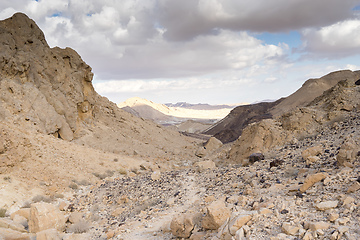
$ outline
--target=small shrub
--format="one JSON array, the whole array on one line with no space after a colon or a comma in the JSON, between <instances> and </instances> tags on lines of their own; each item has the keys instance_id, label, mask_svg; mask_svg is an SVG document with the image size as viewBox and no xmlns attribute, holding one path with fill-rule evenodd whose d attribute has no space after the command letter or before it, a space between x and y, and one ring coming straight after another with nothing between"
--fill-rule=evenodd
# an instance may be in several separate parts
<instances>
[{"instance_id":1,"label":"small shrub","mask_svg":"<svg viewBox=\"0 0 360 240\"><path fill-rule=\"evenodd\" d=\"M56 198L64 198L64 195L60 193L55 193L54 196Z\"/></svg>"},{"instance_id":2,"label":"small shrub","mask_svg":"<svg viewBox=\"0 0 360 240\"><path fill-rule=\"evenodd\" d=\"M71 183L69 186L69 188L74 189L72 190L77 190L78 189L78 185L75 183Z\"/></svg>"},{"instance_id":3,"label":"small shrub","mask_svg":"<svg viewBox=\"0 0 360 240\"><path fill-rule=\"evenodd\" d=\"M87 186L91 184L90 182L84 179L76 183L79 185L86 186Z\"/></svg>"},{"instance_id":4,"label":"small shrub","mask_svg":"<svg viewBox=\"0 0 360 240\"><path fill-rule=\"evenodd\" d=\"M88 231L90 227L88 223L86 221L82 220L83 221L80 221L68 227L67 232L72 233L77 233L75 234L84 233Z\"/></svg>"},{"instance_id":5,"label":"small shrub","mask_svg":"<svg viewBox=\"0 0 360 240\"><path fill-rule=\"evenodd\" d=\"M114 175L114 171L110 170L106 170L106 173L108 177L112 177Z\"/></svg>"},{"instance_id":6,"label":"small shrub","mask_svg":"<svg viewBox=\"0 0 360 240\"><path fill-rule=\"evenodd\" d=\"M0 218L4 218L6 216L6 212L7 210L3 208L0 208Z\"/></svg>"},{"instance_id":7,"label":"small shrub","mask_svg":"<svg viewBox=\"0 0 360 240\"><path fill-rule=\"evenodd\" d=\"M117 171L122 175L127 175L128 173L126 169L125 168L121 168Z\"/></svg>"},{"instance_id":8,"label":"small shrub","mask_svg":"<svg viewBox=\"0 0 360 240\"><path fill-rule=\"evenodd\" d=\"M36 196L32 198L32 201L33 203L44 202L50 203L51 202L51 198L41 195L36 195Z\"/></svg>"},{"instance_id":9,"label":"small shrub","mask_svg":"<svg viewBox=\"0 0 360 240\"><path fill-rule=\"evenodd\" d=\"M94 173L92 174L101 180L105 179L107 176L107 175L105 172L104 174L98 173Z\"/></svg>"}]
</instances>

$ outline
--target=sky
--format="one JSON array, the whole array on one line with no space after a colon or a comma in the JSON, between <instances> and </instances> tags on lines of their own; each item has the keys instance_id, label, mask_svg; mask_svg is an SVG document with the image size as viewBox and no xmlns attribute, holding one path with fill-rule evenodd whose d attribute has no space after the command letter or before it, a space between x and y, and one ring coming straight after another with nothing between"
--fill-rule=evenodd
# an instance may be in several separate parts
<instances>
[{"instance_id":1,"label":"sky","mask_svg":"<svg viewBox=\"0 0 360 240\"><path fill-rule=\"evenodd\" d=\"M249 103L265 100L273 100L289 95L298 89L308 78L318 78L331 72L344 69L360 70L360 0L255 0L249 1L239 0L83 0L3 0L0 3L0 20L10 17L16 12L23 12L35 21L44 32L46 39L51 47L71 47L79 53L84 61L92 67L94 75L93 85L98 93L117 103L136 96L160 103L180 102L216 104Z\"/></svg>"}]
</instances>

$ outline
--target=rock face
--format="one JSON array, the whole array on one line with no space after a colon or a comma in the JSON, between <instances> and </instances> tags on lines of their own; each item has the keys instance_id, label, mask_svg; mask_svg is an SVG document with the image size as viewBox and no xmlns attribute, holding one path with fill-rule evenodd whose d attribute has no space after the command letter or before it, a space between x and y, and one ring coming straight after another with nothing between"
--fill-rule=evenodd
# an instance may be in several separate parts
<instances>
[{"instance_id":1,"label":"rock face","mask_svg":"<svg viewBox=\"0 0 360 240\"><path fill-rule=\"evenodd\" d=\"M92 123L93 117L93 112L96 94L91 83L93 75L90 68L73 49L49 48L42 32L33 21L23 14L17 13L12 17L0 22L1 41L0 50L3 54L0 63L0 76L1 80L0 91L1 106L0 119L5 120L29 121L39 132L56 135L66 140L72 140L75 133L81 131L82 122Z\"/></svg>"}]
</instances>

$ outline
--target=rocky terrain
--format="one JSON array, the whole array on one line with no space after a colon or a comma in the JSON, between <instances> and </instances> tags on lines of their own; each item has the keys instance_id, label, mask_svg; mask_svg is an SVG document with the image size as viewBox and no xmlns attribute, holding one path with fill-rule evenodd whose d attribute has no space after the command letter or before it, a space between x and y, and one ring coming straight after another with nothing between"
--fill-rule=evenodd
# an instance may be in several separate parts
<instances>
[{"instance_id":1,"label":"rocky terrain","mask_svg":"<svg viewBox=\"0 0 360 240\"><path fill-rule=\"evenodd\" d=\"M239 239L359 239L360 205L360 73L348 71L332 73L320 79L307 81L302 89L313 89L309 91L301 89L268 110L265 103L259 114L270 113L271 117L257 117L244 107L242 111L255 120L244 125L239 137L234 142L225 144L213 137L205 142L185 136L123 111L105 98L98 95L92 87L92 70L73 49L49 48L41 31L32 20L20 12L11 18L0 22L0 52L4 53L0 60L0 239L74 240L103 239ZM280 103L285 111L274 111Z\"/></svg>"}]
</instances>

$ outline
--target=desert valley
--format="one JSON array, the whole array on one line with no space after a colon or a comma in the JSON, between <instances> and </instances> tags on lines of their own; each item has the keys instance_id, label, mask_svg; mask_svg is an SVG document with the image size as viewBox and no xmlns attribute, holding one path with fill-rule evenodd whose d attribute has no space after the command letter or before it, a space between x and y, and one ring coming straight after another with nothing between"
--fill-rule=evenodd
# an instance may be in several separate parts
<instances>
[{"instance_id":1,"label":"desert valley","mask_svg":"<svg viewBox=\"0 0 360 240\"><path fill-rule=\"evenodd\" d=\"M156 104L145 99L135 98L123 103L113 103L95 91L92 83L93 75L92 68L71 48L50 48L43 33L35 22L22 13L17 13L0 23L0 240L22 240L157 239L212 239L216 240L279 239L360 239L360 71L342 70L314 79L304 80L302 87L289 96L276 101L234 106L189 106L185 104Z\"/></svg>"}]
</instances>

